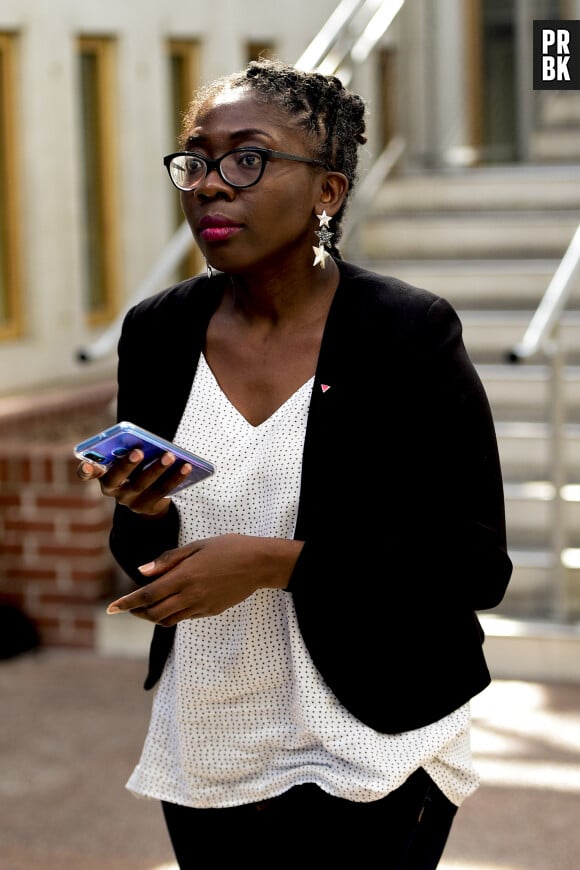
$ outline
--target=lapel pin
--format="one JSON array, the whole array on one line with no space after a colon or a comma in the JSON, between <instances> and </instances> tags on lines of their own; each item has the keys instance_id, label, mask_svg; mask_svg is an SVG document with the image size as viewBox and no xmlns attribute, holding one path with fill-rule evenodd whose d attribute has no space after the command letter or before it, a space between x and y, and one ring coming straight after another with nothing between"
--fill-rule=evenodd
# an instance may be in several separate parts
<instances>
[{"instance_id":1,"label":"lapel pin","mask_svg":"<svg viewBox=\"0 0 580 870\"><path fill-rule=\"evenodd\" d=\"M325 393L330 389L330 385L326 384L321 384L321 389L323 393Z\"/></svg>"}]
</instances>

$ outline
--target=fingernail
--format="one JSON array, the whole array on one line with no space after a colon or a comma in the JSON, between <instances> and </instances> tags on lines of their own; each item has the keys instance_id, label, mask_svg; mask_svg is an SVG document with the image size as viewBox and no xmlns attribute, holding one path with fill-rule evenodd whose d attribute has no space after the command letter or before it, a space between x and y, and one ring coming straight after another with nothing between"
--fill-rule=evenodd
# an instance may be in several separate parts
<instances>
[{"instance_id":1,"label":"fingernail","mask_svg":"<svg viewBox=\"0 0 580 870\"><path fill-rule=\"evenodd\" d=\"M166 453L162 456L161 461L161 465L164 466L168 466L174 463L175 459L173 455L169 453Z\"/></svg>"},{"instance_id":2,"label":"fingernail","mask_svg":"<svg viewBox=\"0 0 580 870\"><path fill-rule=\"evenodd\" d=\"M129 455L128 459L132 462L136 462L140 460L141 456L140 452L136 450L132 450Z\"/></svg>"},{"instance_id":3,"label":"fingernail","mask_svg":"<svg viewBox=\"0 0 580 870\"><path fill-rule=\"evenodd\" d=\"M110 615L111 615L123 612L121 610L116 604L112 603L107 608L106 613Z\"/></svg>"},{"instance_id":4,"label":"fingernail","mask_svg":"<svg viewBox=\"0 0 580 870\"><path fill-rule=\"evenodd\" d=\"M138 567L138 570L142 573L146 574L152 572L155 566L155 562L153 561Z\"/></svg>"},{"instance_id":5,"label":"fingernail","mask_svg":"<svg viewBox=\"0 0 580 870\"><path fill-rule=\"evenodd\" d=\"M192 465L188 463L184 463L181 467L180 469L180 473L184 476L188 475L192 470Z\"/></svg>"}]
</instances>

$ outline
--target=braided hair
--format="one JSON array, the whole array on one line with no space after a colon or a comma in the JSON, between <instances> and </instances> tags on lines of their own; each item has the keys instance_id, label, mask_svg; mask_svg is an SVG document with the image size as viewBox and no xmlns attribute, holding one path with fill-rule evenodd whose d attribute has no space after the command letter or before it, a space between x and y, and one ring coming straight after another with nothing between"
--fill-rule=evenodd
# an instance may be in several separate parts
<instances>
[{"instance_id":1,"label":"braided hair","mask_svg":"<svg viewBox=\"0 0 580 870\"><path fill-rule=\"evenodd\" d=\"M226 90L249 87L260 101L275 105L295 120L306 133L312 149L312 156L323 163L330 170L343 173L349 181L347 193L333 223L334 234L329 250L337 259L341 256L336 244L340 238L342 222L349 197L358 179L358 147L367 141L365 134L365 105L361 97L345 88L336 76L304 71L275 60L261 59L249 63L246 69L218 79L196 92L183 119L181 142L182 148L203 103Z\"/></svg>"}]
</instances>

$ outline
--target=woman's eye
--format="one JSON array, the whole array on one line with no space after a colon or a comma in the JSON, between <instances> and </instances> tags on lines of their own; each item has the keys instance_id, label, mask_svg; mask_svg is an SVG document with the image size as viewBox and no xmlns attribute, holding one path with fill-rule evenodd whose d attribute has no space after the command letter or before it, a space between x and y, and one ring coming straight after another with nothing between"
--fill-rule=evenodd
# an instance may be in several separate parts
<instances>
[{"instance_id":1,"label":"woman's eye","mask_svg":"<svg viewBox=\"0 0 580 870\"><path fill-rule=\"evenodd\" d=\"M188 158L185 164L185 171L190 174L194 175L199 173L203 168L203 162L196 158Z\"/></svg>"},{"instance_id":2,"label":"woman's eye","mask_svg":"<svg viewBox=\"0 0 580 870\"><path fill-rule=\"evenodd\" d=\"M260 164L261 160L260 155L255 152L245 152L239 155L238 163L241 167L250 169L255 168Z\"/></svg>"}]
</instances>

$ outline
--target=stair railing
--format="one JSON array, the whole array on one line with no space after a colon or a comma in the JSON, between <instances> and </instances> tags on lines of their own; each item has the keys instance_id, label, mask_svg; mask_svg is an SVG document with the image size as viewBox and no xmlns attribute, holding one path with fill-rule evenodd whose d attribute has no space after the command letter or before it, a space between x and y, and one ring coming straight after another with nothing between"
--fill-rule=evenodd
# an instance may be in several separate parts
<instances>
[{"instance_id":1,"label":"stair railing","mask_svg":"<svg viewBox=\"0 0 580 870\"><path fill-rule=\"evenodd\" d=\"M403 137L395 135L369 169L353 195L347 215L347 219L340 241L341 247L352 246L352 250L359 250L358 235L361 219L368 211L378 191L391 173L404 153L406 145Z\"/></svg>"},{"instance_id":2,"label":"stair railing","mask_svg":"<svg viewBox=\"0 0 580 870\"><path fill-rule=\"evenodd\" d=\"M77 352L77 358L79 362L91 362L108 355L115 347L121 331L122 323L127 312L134 304L159 290L183 260L190 250L192 242L191 229L185 220L171 237L154 266L139 285L126 306L97 339Z\"/></svg>"},{"instance_id":3,"label":"stair railing","mask_svg":"<svg viewBox=\"0 0 580 870\"><path fill-rule=\"evenodd\" d=\"M364 63L386 31L403 5L404 0L343 0L295 64L297 68L305 70L316 70L326 75L336 74L346 86L350 82L353 65Z\"/></svg>"},{"instance_id":4,"label":"stair railing","mask_svg":"<svg viewBox=\"0 0 580 870\"><path fill-rule=\"evenodd\" d=\"M508 353L508 359L512 362L518 362L535 355L542 351L550 355L554 331L557 326L574 286L574 280L580 272L580 225L579 225L534 314L527 328L521 341L514 346Z\"/></svg>"},{"instance_id":5,"label":"stair railing","mask_svg":"<svg viewBox=\"0 0 580 870\"><path fill-rule=\"evenodd\" d=\"M542 353L548 362L550 370L550 402L551 446L550 455L551 481L553 489L551 543L554 578L552 606L552 615L555 620L565 621L569 614L569 599L567 577L567 568L575 564L580 553L566 549L566 537L564 507L564 491L567 481L567 469L565 451L566 402L564 383L565 369L564 351L560 328L562 315L574 287L576 278L580 273L580 229L579 225L538 306L521 340L507 352L507 361L517 363Z\"/></svg>"},{"instance_id":6,"label":"stair railing","mask_svg":"<svg viewBox=\"0 0 580 870\"><path fill-rule=\"evenodd\" d=\"M351 80L353 66L365 62L385 33L403 4L405 0L342 0L295 64L298 69L311 69L327 74L336 74L346 86ZM107 356L115 348L126 312L135 304L158 290L171 280L171 276L190 251L192 242L191 231L185 220L167 243L150 272L136 289L125 307L99 338L78 350L76 356L79 362L88 363ZM363 195L368 201L368 192L378 190L403 150L404 142L396 136L376 162L372 176L372 189L367 182ZM357 216L362 212L356 206L358 191L354 191L349 212ZM350 234L358 217L354 217L347 229Z\"/></svg>"}]
</instances>

